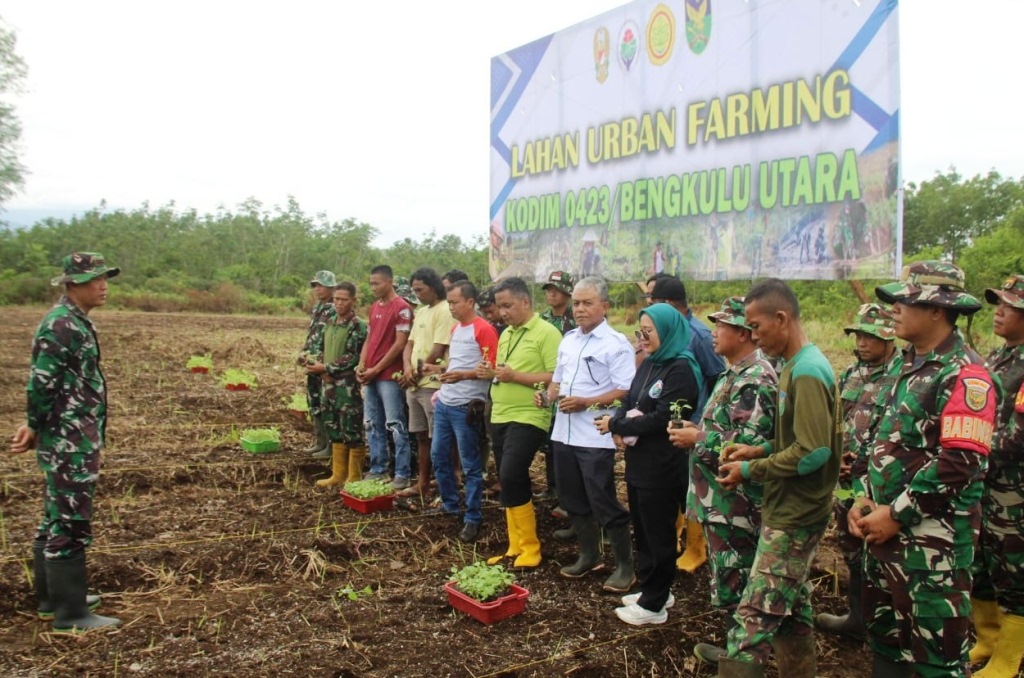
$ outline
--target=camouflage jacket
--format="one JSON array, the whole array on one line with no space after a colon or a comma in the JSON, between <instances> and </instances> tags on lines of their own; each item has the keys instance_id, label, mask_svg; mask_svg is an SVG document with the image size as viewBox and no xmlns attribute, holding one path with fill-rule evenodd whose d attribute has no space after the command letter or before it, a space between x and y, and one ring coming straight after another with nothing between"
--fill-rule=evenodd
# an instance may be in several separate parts
<instances>
[{"instance_id":1,"label":"camouflage jacket","mask_svg":"<svg viewBox=\"0 0 1024 678\"><path fill-rule=\"evenodd\" d=\"M887 362L876 366L865 365L859 360L847 368L840 376L839 387L843 420L843 452L848 461L854 464L850 474L854 477L865 474L867 459L858 455L859 450L868 446L873 437L872 425L876 414L876 402L880 396L888 393L895 381L902 366L902 353L897 349ZM841 481L842 485L849 486L849 481Z\"/></svg>"},{"instance_id":2,"label":"camouflage jacket","mask_svg":"<svg viewBox=\"0 0 1024 678\"><path fill-rule=\"evenodd\" d=\"M333 304L329 302L319 302L311 309L311 317L305 343L303 347L303 352L313 357L318 361L322 359L323 349L323 334L325 325L332 321L335 316Z\"/></svg>"},{"instance_id":3,"label":"camouflage jacket","mask_svg":"<svg viewBox=\"0 0 1024 678\"><path fill-rule=\"evenodd\" d=\"M731 491L724 490L717 479L723 444L733 443L770 446L774 436L778 378L770 363L758 349L728 368L717 381L704 410L697 444L690 456L690 474L691 490L688 494L689 509L692 516L703 522L733 523L749 518L753 509L760 505L763 489L761 484L745 483Z\"/></svg>"},{"instance_id":4,"label":"camouflage jacket","mask_svg":"<svg viewBox=\"0 0 1024 678\"><path fill-rule=\"evenodd\" d=\"M866 477L855 483L855 491L866 478L867 494L879 505L889 505L892 516L901 524L899 532L886 542L867 546L877 560L900 563L906 569L944 570L969 568L974 557L974 537L980 525L980 501L999 393L978 355L966 346L957 330L931 352L919 357L911 346L891 391L878 399L879 418L870 450Z\"/></svg>"},{"instance_id":5,"label":"camouflage jacket","mask_svg":"<svg viewBox=\"0 0 1024 678\"><path fill-rule=\"evenodd\" d=\"M36 448L42 452L71 453L75 452L98 453L104 444L107 408L106 385L100 366L100 348L94 325L84 313L65 296L44 317L37 329L33 344L30 377L27 388L27 424L36 434Z\"/></svg>"},{"instance_id":6,"label":"camouflage jacket","mask_svg":"<svg viewBox=\"0 0 1024 678\"><path fill-rule=\"evenodd\" d=\"M325 363L326 373L335 380L349 382L355 386L355 369L358 364L361 350L367 336L367 323L353 314L347 319L338 319L335 314L325 326L324 334L348 327L343 348L339 355L325 355L326 365Z\"/></svg>"},{"instance_id":7,"label":"camouflage jacket","mask_svg":"<svg viewBox=\"0 0 1024 678\"><path fill-rule=\"evenodd\" d=\"M989 473L990 478L995 472L1001 475L1012 474L1011 481L1016 481L1017 493L1024 492L1024 469L1020 466L1024 458L1024 345L1009 348L1004 345L991 353L986 360L986 367L1000 380L1003 390L1003 396L999 406L996 430L993 439Z\"/></svg>"},{"instance_id":8,"label":"camouflage jacket","mask_svg":"<svg viewBox=\"0 0 1024 678\"><path fill-rule=\"evenodd\" d=\"M564 315L560 316L554 316L550 307L540 314L541 319L553 325L563 336L568 332L577 327L577 324L575 320L570 306L566 311Z\"/></svg>"}]
</instances>

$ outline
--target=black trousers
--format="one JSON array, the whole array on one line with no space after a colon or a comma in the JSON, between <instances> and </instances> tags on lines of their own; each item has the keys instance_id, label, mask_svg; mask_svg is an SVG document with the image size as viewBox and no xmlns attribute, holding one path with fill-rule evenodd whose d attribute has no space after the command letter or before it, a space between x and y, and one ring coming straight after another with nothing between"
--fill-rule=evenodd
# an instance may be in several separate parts
<instances>
[{"instance_id":1,"label":"black trousers","mask_svg":"<svg viewBox=\"0 0 1024 678\"><path fill-rule=\"evenodd\" d=\"M660 611L667 601L676 571L676 560L679 554L677 546L676 521L679 510L685 505L686 487L660 489L640 488L628 483L627 488L630 513L637 553L635 570L638 578L641 594L638 604L649 611Z\"/></svg>"},{"instance_id":2,"label":"black trousers","mask_svg":"<svg viewBox=\"0 0 1024 678\"><path fill-rule=\"evenodd\" d=\"M532 489L529 470L537 451L547 438L547 431L536 426L514 422L492 424L492 442L496 460L500 460L498 469L501 486L501 502L506 507L514 507L523 505L532 501Z\"/></svg>"},{"instance_id":3,"label":"black trousers","mask_svg":"<svg viewBox=\"0 0 1024 678\"><path fill-rule=\"evenodd\" d=\"M617 527L629 523L629 513L616 496L614 468L615 449L579 447L551 441L555 465L560 504L572 516L592 516L603 527Z\"/></svg>"}]
</instances>

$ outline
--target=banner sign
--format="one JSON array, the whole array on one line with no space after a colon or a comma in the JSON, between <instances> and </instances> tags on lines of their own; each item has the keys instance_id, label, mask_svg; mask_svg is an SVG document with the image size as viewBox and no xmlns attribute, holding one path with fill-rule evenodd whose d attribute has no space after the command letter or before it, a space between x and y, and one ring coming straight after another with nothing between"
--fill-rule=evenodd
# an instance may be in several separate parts
<instances>
[{"instance_id":1,"label":"banner sign","mask_svg":"<svg viewBox=\"0 0 1024 678\"><path fill-rule=\"evenodd\" d=\"M640 0L491 59L491 131L490 273L496 279L516 275L539 282L555 269L623 281L642 280L659 271L699 280L747 279L769 275L792 279L891 278L900 268L899 87L897 0Z\"/></svg>"}]
</instances>

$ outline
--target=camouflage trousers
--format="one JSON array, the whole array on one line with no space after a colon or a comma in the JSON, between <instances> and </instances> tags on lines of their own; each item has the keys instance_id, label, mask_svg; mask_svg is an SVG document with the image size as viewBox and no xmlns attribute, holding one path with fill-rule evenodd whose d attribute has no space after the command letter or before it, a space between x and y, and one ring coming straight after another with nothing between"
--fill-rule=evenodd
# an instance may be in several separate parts
<instances>
[{"instance_id":1,"label":"camouflage trousers","mask_svg":"<svg viewBox=\"0 0 1024 678\"><path fill-rule=\"evenodd\" d=\"M968 652L971 581L970 571L963 569L938 571L903 569L900 564L880 561L869 554L864 557L865 588L864 605L869 642L873 652L891 660L908 664L909 674L923 678L968 676Z\"/></svg>"},{"instance_id":2,"label":"camouflage trousers","mask_svg":"<svg viewBox=\"0 0 1024 678\"><path fill-rule=\"evenodd\" d=\"M322 401L322 387L323 381L319 375L313 374L307 374L306 383L306 391L310 416L315 418L321 415L323 406Z\"/></svg>"},{"instance_id":3,"label":"camouflage trousers","mask_svg":"<svg viewBox=\"0 0 1024 678\"><path fill-rule=\"evenodd\" d=\"M729 524L717 522L707 522L702 525L708 548L711 582L711 602L714 607L735 610L746 587L751 568L757 551L758 531L756 525L753 530Z\"/></svg>"},{"instance_id":4,"label":"camouflage trousers","mask_svg":"<svg viewBox=\"0 0 1024 678\"><path fill-rule=\"evenodd\" d=\"M37 454L37 462L45 477L44 505L42 518L35 537L36 541L45 541L45 558L53 560L68 559L82 553L92 540L91 521L95 488L98 477L99 451L65 453L39 450Z\"/></svg>"},{"instance_id":5,"label":"camouflage trousers","mask_svg":"<svg viewBox=\"0 0 1024 678\"><path fill-rule=\"evenodd\" d=\"M364 445L364 409L360 386L354 382L354 378L350 380L322 380L321 395L321 413L329 441L351 445Z\"/></svg>"},{"instance_id":6,"label":"camouflage trousers","mask_svg":"<svg viewBox=\"0 0 1024 678\"><path fill-rule=\"evenodd\" d=\"M978 548L972 570L974 577L972 596L979 599L998 601L1001 607L1014 616L1024 616L1024 501L1017 490L1003 492L987 487L982 503L983 518Z\"/></svg>"},{"instance_id":7,"label":"camouflage trousers","mask_svg":"<svg viewBox=\"0 0 1024 678\"><path fill-rule=\"evenodd\" d=\"M813 617L810 601L813 588L808 578L812 561L828 521L809 527L793 528L785 530L762 526L756 553L747 584L734 617L738 625L728 633L728 657L764 665L769 657L773 638L777 635L806 636L813 632Z\"/></svg>"}]
</instances>

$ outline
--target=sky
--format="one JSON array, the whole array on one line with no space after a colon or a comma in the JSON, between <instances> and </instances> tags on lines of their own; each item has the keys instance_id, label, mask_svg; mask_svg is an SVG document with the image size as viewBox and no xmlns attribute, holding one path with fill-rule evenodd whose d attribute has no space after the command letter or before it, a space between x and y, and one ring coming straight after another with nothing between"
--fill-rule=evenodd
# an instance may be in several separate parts
<instances>
[{"instance_id":1,"label":"sky","mask_svg":"<svg viewBox=\"0 0 1024 678\"><path fill-rule=\"evenodd\" d=\"M488 2L317 2L203 1L149 2L4 0L0 16L17 37L17 51L30 69L22 94L12 99L23 126L20 159L29 171L23 191L7 203L0 219L16 224L21 214L64 216L100 205L128 209L169 204L207 214L254 197L269 208L295 197L306 215L324 214L331 221L353 218L378 228L380 246L405 237L453 233L465 239L486 235L488 226L490 58L624 4L621 0L521 0L505 5ZM920 182L954 166L964 177L995 170L1008 177L1024 177L1019 117L1023 98L1016 77L1024 3L1019 0L904 0L899 7L901 80L902 166L904 182ZM835 4L876 0L821 0Z\"/></svg>"}]
</instances>

